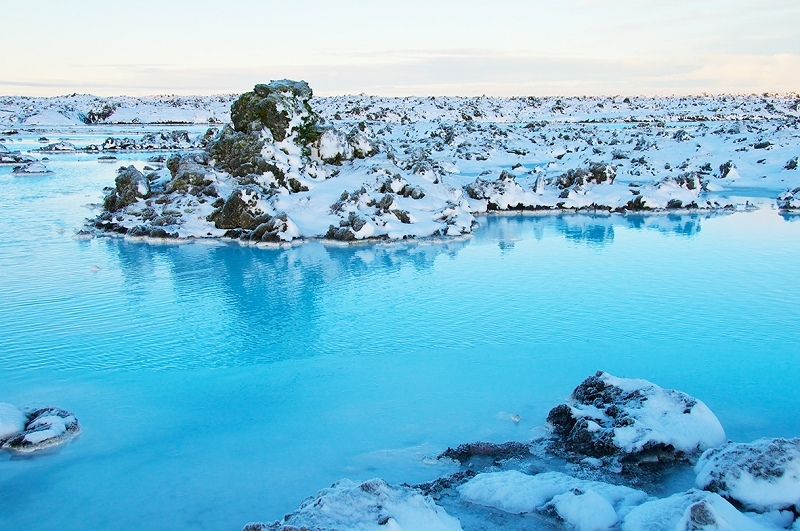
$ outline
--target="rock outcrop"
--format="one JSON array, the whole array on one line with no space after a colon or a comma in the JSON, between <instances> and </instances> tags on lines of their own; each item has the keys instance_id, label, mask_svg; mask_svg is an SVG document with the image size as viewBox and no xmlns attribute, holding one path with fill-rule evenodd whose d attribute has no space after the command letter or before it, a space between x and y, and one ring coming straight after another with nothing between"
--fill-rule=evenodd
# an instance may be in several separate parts
<instances>
[{"instance_id":1,"label":"rock outcrop","mask_svg":"<svg viewBox=\"0 0 800 531\"><path fill-rule=\"evenodd\" d=\"M725 442L724 430L714 414L700 401L680 391L664 389L645 380L618 378L604 372L599 372L585 380L575 389L567 403L556 406L549 412L547 420L557 438L557 445L570 453L599 458L611 457L626 460L650 460L669 461L702 451Z\"/></svg>"},{"instance_id":2,"label":"rock outcrop","mask_svg":"<svg viewBox=\"0 0 800 531\"><path fill-rule=\"evenodd\" d=\"M717 493L728 500L752 511L763 512L778 510L788 510L793 511L800 506L800 439L765 438L749 443L736 443L730 442L718 448L709 449L700 457L695 468L697 475L696 485L700 488Z\"/></svg>"}]
</instances>

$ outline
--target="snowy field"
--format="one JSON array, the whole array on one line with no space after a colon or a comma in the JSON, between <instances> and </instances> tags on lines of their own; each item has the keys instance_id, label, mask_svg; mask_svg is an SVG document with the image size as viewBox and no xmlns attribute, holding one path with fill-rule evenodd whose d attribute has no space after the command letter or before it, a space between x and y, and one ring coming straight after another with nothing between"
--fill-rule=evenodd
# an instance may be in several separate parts
<instances>
[{"instance_id":1,"label":"snowy field","mask_svg":"<svg viewBox=\"0 0 800 531\"><path fill-rule=\"evenodd\" d=\"M163 174L170 154L202 150L207 126L221 127L233 98L101 99L77 96L52 99L0 99L2 157L33 157L47 172L20 174L12 161L0 167L3 216L0 220L0 373L0 433L20 429L20 408L64 407L81 421L81 434L67 444L30 455L0 452L0 522L12 529L86 528L231 529L313 525L328 529L796 529L800 421L791 409L797 401L798 308L796 302L798 216L778 209L777 196L800 185L796 96L658 99L324 98L310 100L326 123L347 131L364 121L380 149L371 157L346 160L323 180L297 173L309 190L269 196L298 230L292 246L254 246L185 231L188 241L78 235L101 213L107 187L114 187L119 165ZM361 204L388 195L418 220L397 233L422 239L345 246L317 239L349 207L377 229L393 209L375 215ZM615 183L586 183L555 194L557 177L594 162L614 165ZM458 237L448 237L434 219L445 186L463 197ZM631 199L631 188L665 207L654 212L581 209L585 201ZM626 402L613 393L586 402L570 393L597 370L633 400ZM426 198L370 188L377 169L391 168ZM562 404L583 435L552 445L553 409ZM520 442L511 454L490 448L484 456L442 452L475 441ZM500 208L573 200L555 212L486 214L490 202ZM339 213L331 213L328 202L363 185L368 190ZM693 173L705 189L664 188L684 173ZM644 467L632 469L624 457L649 449ZM472 198L465 188L481 178L488 197ZM677 196L699 208L665 208ZM175 213L188 231L191 206ZM663 444L689 456L675 458Z\"/></svg>"}]
</instances>

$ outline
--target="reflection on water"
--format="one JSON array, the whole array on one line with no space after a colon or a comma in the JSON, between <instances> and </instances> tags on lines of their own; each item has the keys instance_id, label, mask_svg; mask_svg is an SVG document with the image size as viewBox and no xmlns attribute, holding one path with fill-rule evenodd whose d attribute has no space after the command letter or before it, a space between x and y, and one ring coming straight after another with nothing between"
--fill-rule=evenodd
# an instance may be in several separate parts
<instances>
[{"instance_id":1,"label":"reflection on water","mask_svg":"<svg viewBox=\"0 0 800 531\"><path fill-rule=\"evenodd\" d=\"M488 216L481 219L481 226L476 232L476 237L485 237L497 240L500 248L504 251L513 250L515 242L525 238L540 240L550 233L555 233L564 237L567 241L598 247L613 243L615 235L615 228L624 228L653 231L691 238L700 233L702 220L721 216L727 213L704 213L632 214L621 215L613 214L585 214L533 215L521 213L517 214Z\"/></svg>"},{"instance_id":2,"label":"reflection on water","mask_svg":"<svg viewBox=\"0 0 800 531\"><path fill-rule=\"evenodd\" d=\"M782 219L789 222L800 221L800 212L794 211L782 211L778 213Z\"/></svg>"}]
</instances>

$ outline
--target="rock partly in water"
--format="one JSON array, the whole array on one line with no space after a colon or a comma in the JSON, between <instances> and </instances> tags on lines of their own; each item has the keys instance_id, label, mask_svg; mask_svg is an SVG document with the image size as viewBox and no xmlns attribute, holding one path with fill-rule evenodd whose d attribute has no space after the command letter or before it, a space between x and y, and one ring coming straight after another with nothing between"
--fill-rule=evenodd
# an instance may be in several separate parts
<instances>
[{"instance_id":1,"label":"rock partly in water","mask_svg":"<svg viewBox=\"0 0 800 531\"><path fill-rule=\"evenodd\" d=\"M444 458L454 460L459 462L463 465L468 463L475 458L488 459L497 462L508 459L529 457L531 454L531 444L514 441L503 443L478 442L459 445L455 448L449 448L442 453L436 458L440 459Z\"/></svg>"},{"instance_id":2,"label":"rock partly in water","mask_svg":"<svg viewBox=\"0 0 800 531\"><path fill-rule=\"evenodd\" d=\"M12 172L13 174L18 175L43 175L53 173L43 163L35 161L29 162L21 166L15 167Z\"/></svg>"},{"instance_id":3,"label":"rock partly in water","mask_svg":"<svg viewBox=\"0 0 800 531\"><path fill-rule=\"evenodd\" d=\"M5 403L0 403L0 445L2 440L23 431L28 421L28 417L19 409L11 404Z\"/></svg>"},{"instance_id":4,"label":"rock partly in water","mask_svg":"<svg viewBox=\"0 0 800 531\"><path fill-rule=\"evenodd\" d=\"M462 498L468 502L498 509L513 514L524 514L537 511L554 514L579 529L608 529L614 526L627 509L645 501L648 497L646 493L629 487L575 478L559 472L549 472L532 475L513 470L479 474L457 488Z\"/></svg>"},{"instance_id":5,"label":"rock partly in water","mask_svg":"<svg viewBox=\"0 0 800 531\"><path fill-rule=\"evenodd\" d=\"M787 190L778 196L777 201L779 210L784 211L796 211L800 210L800 187Z\"/></svg>"},{"instance_id":6,"label":"rock partly in water","mask_svg":"<svg viewBox=\"0 0 800 531\"><path fill-rule=\"evenodd\" d=\"M104 208L109 212L113 212L118 211L150 195L150 184L147 178L138 170L132 165L119 168L117 176L115 180L115 189L104 199Z\"/></svg>"},{"instance_id":7,"label":"rock partly in water","mask_svg":"<svg viewBox=\"0 0 800 531\"><path fill-rule=\"evenodd\" d=\"M26 422L22 431L6 437L2 444L2 449L23 453L29 453L65 443L71 440L80 433L80 426L76 417L70 412L55 407L48 407L35 410L26 415Z\"/></svg>"},{"instance_id":8,"label":"rock partly in water","mask_svg":"<svg viewBox=\"0 0 800 531\"><path fill-rule=\"evenodd\" d=\"M621 526L621 531L766 531L776 527L768 527L738 511L735 507L717 494L696 490L676 494L666 498L648 501L632 509L625 518Z\"/></svg>"},{"instance_id":9,"label":"rock partly in water","mask_svg":"<svg viewBox=\"0 0 800 531\"><path fill-rule=\"evenodd\" d=\"M700 458L695 468L697 475L696 483L698 487L717 493L749 510L760 512L776 510L791 510L800 509L800 439L765 438L749 443L736 443L730 442L720 447L707 450Z\"/></svg>"},{"instance_id":10,"label":"rock partly in water","mask_svg":"<svg viewBox=\"0 0 800 531\"><path fill-rule=\"evenodd\" d=\"M458 520L449 515L429 498L412 488L401 486L391 486L379 478L361 483L343 480L305 500L298 510L285 516L282 520L271 523L253 523L245 525L242 531L263 531L334 530L355 529L366 531L396 530L419 531L458 531L462 529Z\"/></svg>"},{"instance_id":11,"label":"rock partly in water","mask_svg":"<svg viewBox=\"0 0 800 531\"><path fill-rule=\"evenodd\" d=\"M716 417L705 404L680 391L664 389L645 380L618 378L604 372L600 372L581 383L573 392L567 403L554 407L546 418L557 438L556 447L582 456L619 458L635 461L670 461L726 442L724 431Z\"/></svg>"}]
</instances>

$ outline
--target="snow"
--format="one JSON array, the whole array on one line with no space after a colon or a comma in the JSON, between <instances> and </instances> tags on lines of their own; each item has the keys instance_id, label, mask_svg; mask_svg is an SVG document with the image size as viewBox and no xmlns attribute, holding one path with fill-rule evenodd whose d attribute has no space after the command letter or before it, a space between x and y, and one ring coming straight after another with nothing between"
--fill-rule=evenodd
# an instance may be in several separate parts
<instances>
[{"instance_id":1,"label":"snow","mask_svg":"<svg viewBox=\"0 0 800 531\"><path fill-rule=\"evenodd\" d=\"M356 531L458 531L462 529L458 520L449 515L429 498L422 495L414 489L401 486L391 486L379 478L360 483L345 479L338 482L303 502L298 510L285 516L280 522L275 522L274 527L287 526L294 528L329 529L346 529ZM245 529L270 529L269 524L249 524Z\"/></svg>"},{"instance_id":2,"label":"snow","mask_svg":"<svg viewBox=\"0 0 800 531\"><path fill-rule=\"evenodd\" d=\"M607 383L618 387L628 393L638 391L646 397L640 409L631 411L631 415L635 422L632 426L614 428L615 440L628 454L644 448L647 443L661 443L674 446L676 450L690 452L715 446L725 442L725 433L718 419L704 403L696 399L690 398L691 410L687 412L687 395L675 390L664 389L645 380L618 378L605 373L604 378Z\"/></svg>"},{"instance_id":3,"label":"snow","mask_svg":"<svg viewBox=\"0 0 800 531\"><path fill-rule=\"evenodd\" d=\"M612 528L618 521L618 517L614 508L604 497L592 490L583 491L574 490L556 496L552 499L551 504L557 513L563 520L572 525L579 531L602 531Z\"/></svg>"},{"instance_id":4,"label":"snow","mask_svg":"<svg viewBox=\"0 0 800 531\"><path fill-rule=\"evenodd\" d=\"M39 444L49 439L54 439L63 436L67 431L67 423L76 420L71 415L67 420L56 415L47 415L41 416L34 420L28 427L29 432L25 434L25 441L32 444Z\"/></svg>"},{"instance_id":5,"label":"snow","mask_svg":"<svg viewBox=\"0 0 800 531\"><path fill-rule=\"evenodd\" d=\"M601 482L578 479L559 472L547 472L534 475L527 475L514 469L500 472L490 472L479 474L457 489L463 499L476 504L492 507L514 514L523 514L544 509L549 503L562 518L576 525L592 526L595 521L591 513L597 511L601 522L605 523L611 520L609 509L614 513L614 521L609 526L617 521L617 515L625 508L643 502L648 496L643 492L629 487L613 485ZM581 504L588 504L592 509L587 511L581 508Z\"/></svg>"},{"instance_id":6,"label":"snow","mask_svg":"<svg viewBox=\"0 0 800 531\"><path fill-rule=\"evenodd\" d=\"M718 419L704 403L679 391L662 388L646 380L616 377L604 372L599 372L594 376L586 379L574 392L566 404L553 409L548 418L557 434L564 436L567 446L583 452L603 454L609 452L604 437L609 433L612 444L624 454L637 454L660 446L669 447L678 452L690 453L716 446L725 442L725 433ZM580 435L579 431L585 432L588 442ZM563 417L568 410L569 420Z\"/></svg>"},{"instance_id":7,"label":"snow","mask_svg":"<svg viewBox=\"0 0 800 531\"><path fill-rule=\"evenodd\" d=\"M0 403L0 440L20 432L24 430L27 422L27 416L20 410L11 404L5 403Z\"/></svg>"},{"instance_id":8,"label":"snow","mask_svg":"<svg viewBox=\"0 0 800 531\"><path fill-rule=\"evenodd\" d=\"M679 493L666 498L649 501L632 509L625 518L621 526L621 531L698 531L703 530L712 531L764 531L777 529L777 526L764 525L763 520L750 518L742 513L717 494L695 490Z\"/></svg>"},{"instance_id":9,"label":"snow","mask_svg":"<svg viewBox=\"0 0 800 531\"><path fill-rule=\"evenodd\" d=\"M748 209L754 197L776 197L793 184L800 184L800 172L786 169L795 153L797 113L792 96L754 96L633 99L631 104L615 98L388 98L356 96L311 99L323 127L321 137L305 151L297 142L302 123L310 117L305 107L294 102L289 89L280 93L279 103L290 117L286 138L276 143L267 127L262 133L264 161L279 168L291 186L269 171L255 178L264 191L262 212L285 215L296 230L279 236L283 241L332 237L347 240L458 237L472 233L476 215L495 210L600 211L637 212L641 210L681 211L687 209ZM169 231L183 238L220 237L215 223L190 214L202 200L183 196L155 206L146 200L132 206L106 229L120 232L148 223L137 214L153 208L180 212ZM214 186L224 201L241 182L222 172ZM138 107L127 100L113 100L111 120ZM191 105L219 108L220 101L198 98ZM403 181L416 192L412 195L397 185ZM584 175L590 177L564 181L566 175ZM784 201L788 208L795 204L793 198ZM235 237L249 238L247 230ZM767 138L770 146L760 149ZM347 192L350 200L339 200Z\"/></svg>"},{"instance_id":10,"label":"snow","mask_svg":"<svg viewBox=\"0 0 800 531\"><path fill-rule=\"evenodd\" d=\"M736 443L730 442L721 447L710 449L701 456L695 468L697 475L696 483L698 487L714 491L729 499L734 500L750 510L762 512L800 507L800 439L777 439L763 438L750 443Z\"/></svg>"},{"instance_id":11,"label":"snow","mask_svg":"<svg viewBox=\"0 0 800 531\"><path fill-rule=\"evenodd\" d=\"M13 173L17 175L40 175L52 173L43 163L39 162L30 162L28 163L14 168Z\"/></svg>"}]
</instances>

